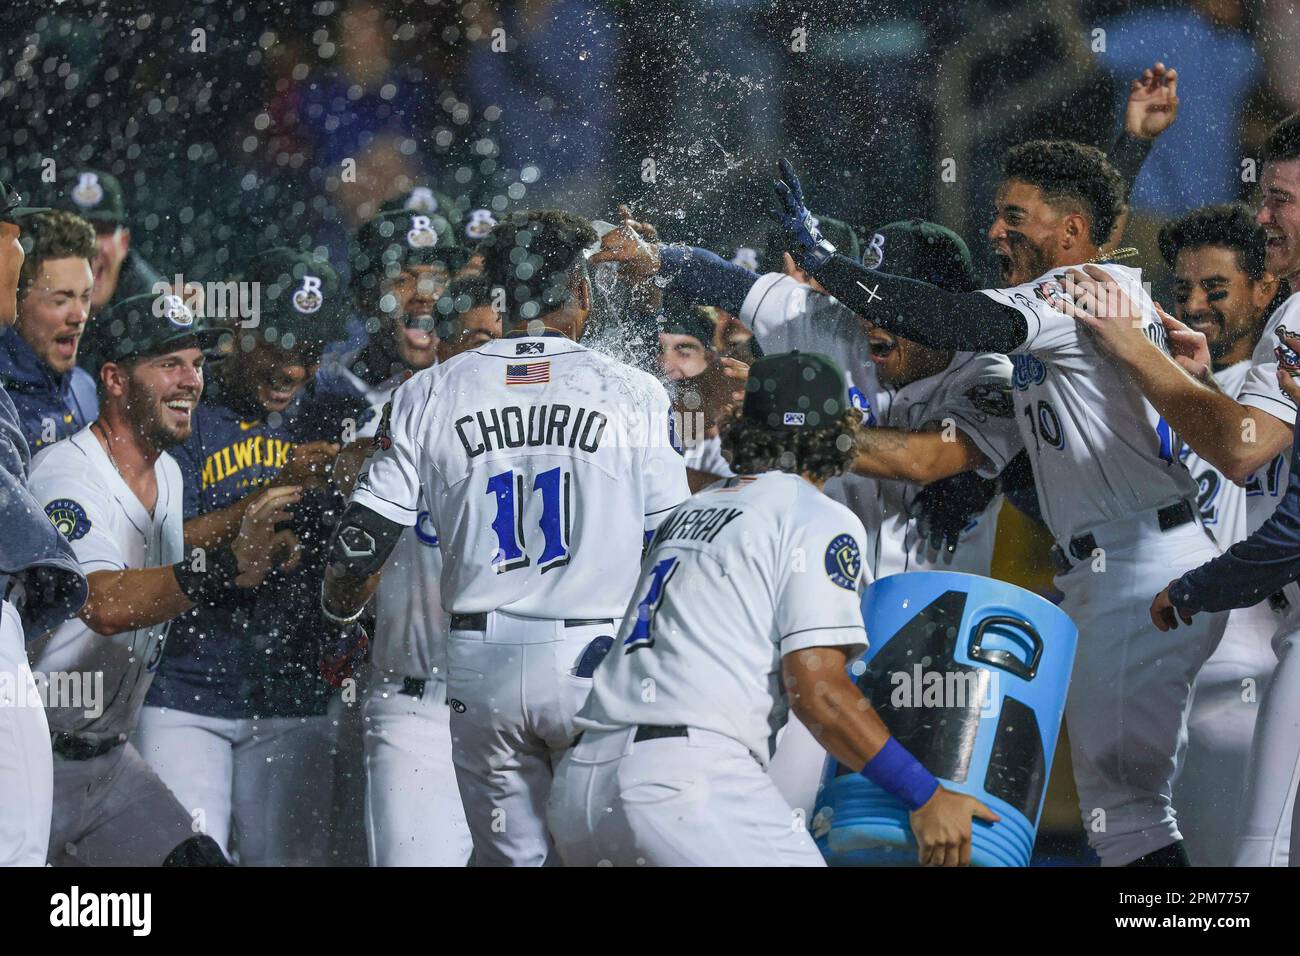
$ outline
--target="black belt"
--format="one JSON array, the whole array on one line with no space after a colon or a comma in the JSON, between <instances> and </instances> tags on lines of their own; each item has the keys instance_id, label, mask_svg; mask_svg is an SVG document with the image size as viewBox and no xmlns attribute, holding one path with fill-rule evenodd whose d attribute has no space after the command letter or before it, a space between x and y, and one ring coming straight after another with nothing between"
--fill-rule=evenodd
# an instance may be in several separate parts
<instances>
[{"instance_id":1,"label":"black belt","mask_svg":"<svg viewBox=\"0 0 1300 956\"><path fill-rule=\"evenodd\" d=\"M126 742L126 735L99 740L75 734L65 733L52 733L51 738L52 751L68 759L75 760L89 760L107 753Z\"/></svg>"},{"instance_id":2,"label":"black belt","mask_svg":"<svg viewBox=\"0 0 1300 956\"><path fill-rule=\"evenodd\" d=\"M634 743L639 743L647 740L658 739L688 737L688 728L684 725L638 725L634 737ZM584 733L580 732L574 739L572 745L576 746L582 739Z\"/></svg>"},{"instance_id":3,"label":"black belt","mask_svg":"<svg viewBox=\"0 0 1300 956\"><path fill-rule=\"evenodd\" d=\"M481 612L470 614L451 614L450 625L450 630L479 631L485 631L487 626L487 612ZM602 625L613 625L613 619L563 619L564 627L572 627Z\"/></svg>"},{"instance_id":4,"label":"black belt","mask_svg":"<svg viewBox=\"0 0 1300 956\"><path fill-rule=\"evenodd\" d=\"M1052 558L1059 573L1067 573L1074 566L1069 557L1081 562L1090 559L1098 549L1095 537L1092 533L1086 533L1070 539L1068 553L1058 545L1054 545L1051 550ZM1164 532L1194 520L1195 512L1190 502L1185 499L1174 504L1161 508L1157 513L1159 531Z\"/></svg>"}]
</instances>

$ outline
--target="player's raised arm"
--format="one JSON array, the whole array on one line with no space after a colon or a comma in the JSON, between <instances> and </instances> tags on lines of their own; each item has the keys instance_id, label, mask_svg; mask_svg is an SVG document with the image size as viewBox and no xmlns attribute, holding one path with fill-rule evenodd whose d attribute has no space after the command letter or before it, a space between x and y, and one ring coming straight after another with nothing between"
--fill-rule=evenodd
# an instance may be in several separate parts
<instances>
[{"instance_id":1,"label":"player's raised arm","mask_svg":"<svg viewBox=\"0 0 1300 956\"><path fill-rule=\"evenodd\" d=\"M1176 119L1180 100L1177 94L1178 75L1176 70L1157 61L1153 66L1143 71L1142 75L1132 81L1123 116L1123 129L1107 153L1107 158L1125 181L1125 207L1112 228L1104 249L1110 249L1117 245L1124 233L1130 210L1127 201L1137 177L1157 138L1171 126Z\"/></svg>"},{"instance_id":2,"label":"player's raised arm","mask_svg":"<svg viewBox=\"0 0 1300 956\"><path fill-rule=\"evenodd\" d=\"M867 320L894 333L938 349L1010 352L1024 344L1029 333L1027 321L1019 311L978 293L950 293L937 286L872 270L840 254L821 234L805 203L798 178L788 161L781 160L781 178L774 183L780 207L769 212L772 218L786 230L799 265L816 278L831 295Z\"/></svg>"}]
</instances>

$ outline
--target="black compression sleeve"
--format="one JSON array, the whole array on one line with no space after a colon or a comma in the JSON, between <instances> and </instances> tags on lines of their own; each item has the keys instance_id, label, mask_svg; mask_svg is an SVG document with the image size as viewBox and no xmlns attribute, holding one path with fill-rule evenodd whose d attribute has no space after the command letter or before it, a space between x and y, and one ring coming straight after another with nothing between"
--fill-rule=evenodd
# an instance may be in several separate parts
<instances>
[{"instance_id":1,"label":"black compression sleeve","mask_svg":"<svg viewBox=\"0 0 1300 956\"><path fill-rule=\"evenodd\" d=\"M973 351L1010 352L1024 343L1028 335L1028 325L1023 315L1016 309L996 302L979 292L952 293L930 284L871 270L849 258L836 254L813 273L828 292L851 310L890 332L936 349Z\"/></svg>"},{"instance_id":2,"label":"black compression sleeve","mask_svg":"<svg viewBox=\"0 0 1300 956\"><path fill-rule=\"evenodd\" d=\"M1151 150L1154 140L1135 137L1122 132L1107 153L1107 158L1124 180L1126 187L1126 200L1140 170Z\"/></svg>"}]
</instances>

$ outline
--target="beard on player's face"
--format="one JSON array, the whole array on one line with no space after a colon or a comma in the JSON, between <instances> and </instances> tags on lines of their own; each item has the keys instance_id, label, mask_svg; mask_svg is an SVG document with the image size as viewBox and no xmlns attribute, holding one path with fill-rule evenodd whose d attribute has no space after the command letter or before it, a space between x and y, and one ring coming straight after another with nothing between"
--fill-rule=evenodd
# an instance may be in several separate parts
<instances>
[{"instance_id":1,"label":"beard on player's face","mask_svg":"<svg viewBox=\"0 0 1300 956\"><path fill-rule=\"evenodd\" d=\"M1045 274L1050 268L1054 259L1055 240L1048 238L1036 242L1024 233L1008 229L1004 240L995 244L995 252L998 262L1001 279L1007 287L1023 284Z\"/></svg>"},{"instance_id":2,"label":"beard on player's face","mask_svg":"<svg viewBox=\"0 0 1300 956\"><path fill-rule=\"evenodd\" d=\"M161 452L187 441L192 431L192 412L197 403L199 392L190 385L155 384L145 379L136 370L128 374L125 398L126 417L135 436L154 451ZM188 406L188 412L181 415L179 406Z\"/></svg>"}]
</instances>

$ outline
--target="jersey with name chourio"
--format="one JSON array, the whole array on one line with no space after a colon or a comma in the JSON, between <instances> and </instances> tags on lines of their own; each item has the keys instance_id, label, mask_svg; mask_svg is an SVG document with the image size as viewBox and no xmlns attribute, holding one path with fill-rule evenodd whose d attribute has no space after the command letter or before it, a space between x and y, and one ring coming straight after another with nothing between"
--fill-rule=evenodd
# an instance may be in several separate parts
<instances>
[{"instance_id":1,"label":"jersey with name chourio","mask_svg":"<svg viewBox=\"0 0 1300 956\"><path fill-rule=\"evenodd\" d=\"M839 647L853 657L867 646L859 593L871 578L862 559L866 533L857 517L801 477L772 471L756 477L740 477L718 482L692 497L665 520L655 535L615 645L595 673L592 695L578 716L577 725L592 730L637 725L685 725L725 734L743 743L765 764L775 734L786 721L788 705L781 675L782 656L810 647Z\"/></svg>"},{"instance_id":2,"label":"jersey with name chourio","mask_svg":"<svg viewBox=\"0 0 1300 956\"><path fill-rule=\"evenodd\" d=\"M663 387L650 376L559 335L507 337L420 372L397 389L386 430L392 447L375 455L359 481L352 500L399 524L414 526L426 505L443 551L442 600L449 612L462 614L501 610L533 618L604 618L621 616L636 577L644 535L688 495L684 465L669 441L669 401Z\"/></svg>"}]
</instances>

